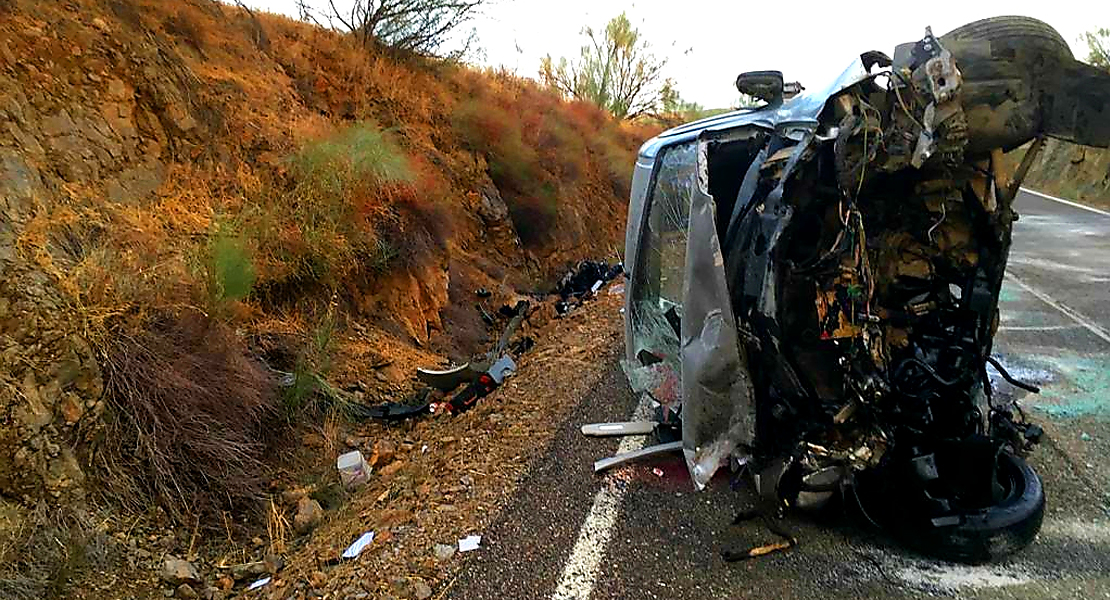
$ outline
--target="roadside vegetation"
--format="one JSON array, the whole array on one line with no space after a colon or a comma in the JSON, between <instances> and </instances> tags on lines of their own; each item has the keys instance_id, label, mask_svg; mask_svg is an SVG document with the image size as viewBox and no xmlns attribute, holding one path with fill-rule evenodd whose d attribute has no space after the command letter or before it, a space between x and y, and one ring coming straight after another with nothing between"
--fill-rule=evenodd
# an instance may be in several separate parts
<instances>
[{"instance_id":1,"label":"roadside vegetation","mask_svg":"<svg viewBox=\"0 0 1110 600\"><path fill-rule=\"evenodd\" d=\"M526 249L541 254L558 242L558 226L568 208L600 201L622 207L627 197L635 149L650 130L622 122L588 101L569 101L538 83L499 71L479 71L433 56L479 2L462 4L413 1L358 3L352 15L312 13L340 30L312 29L283 17L246 12L251 37L229 30L235 13L199 1L165 5L150 1L138 5L142 25L173 41L196 73L219 78L233 66L241 94L208 96L207 108L222 125L230 168L200 161L169 164L165 185L144 203L75 202L63 211L43 212L23 238L24 247L61 280L102 355L106 398L113 419L96 463L111 496L134 508L156 503L184 523L199 515L241 510L262 498L263 462L286 430L320 422L340 399L329 381L337 356L336 333L354 319L389 322L366 298L378 298L402 274L420 277L446 263L459 225L474 229L471 198L490 180L509 209L510 225ZM281 64L294 89L261 77L246 64L255 56ZM266 105L290 94L310 110L282 115ZM280 329L279 346L260 349L261 336ZM235 121L240 107L251 107L253 124ZM50 250L59 245L73 249L62 258ZM397 24L411 17L411 29Z\"/></svg>"},{"instance_id":2,"label":"roadside vegetation","mask_svg":"<svg viewBox=\"0 0 1110 600\"><path fill-rule=\"evenodd\" d=\"M123 57L88 77L73 77L65 96L69 114L101 113L105 90L119 81L137 113L134 136L157 165L104 158L84 180L67 182L39 203L18 237L18 255L57 284L68 331L88 342L102 380L97 417L65 431L81 459L92 503L145 515L155 506L168 522L231 537L244 524L274 518L269 476L306 431L321 431L344 413L354 331L373 330L373 342L412 347L430 343L398 325L398 304L422 293L421 281L445 279L453 260L477 264L503 280L508 272L521 281L540 282L567 263L617 247L637 147L658 129L657 124L623 120L588 99L569 98L545 85L498 70L469 68L458 61L467 48L465 26L481 1L387 0L354 3L354 12L339 14L327 3L301 2L306 19L325 27L205 0L81 0L93 20L45 3L33 9L59 23L54 42L70 44L77 31L94 40L67 60L99 55ZM62 597L80 574L108 568L101 544L106 518L74 517L43 505L38 516L0 542L0 597ZM103 180L127 167L160 182L150 191L107 194ZM476 212L484 194L504 202L509 219L492 225ZM486 229L506 227L520 242L497 247ZM383 363L387 349L375 347L361 353ZM5 49L17 54L33 52L12 42Z\"/></svg>"}]
</instances>

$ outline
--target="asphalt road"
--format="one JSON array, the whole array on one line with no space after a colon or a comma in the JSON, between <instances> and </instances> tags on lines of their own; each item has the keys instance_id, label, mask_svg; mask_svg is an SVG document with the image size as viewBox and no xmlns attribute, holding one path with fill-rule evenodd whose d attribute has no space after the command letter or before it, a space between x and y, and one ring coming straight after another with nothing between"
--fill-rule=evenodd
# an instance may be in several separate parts
<instances>
[{"instance_id":1,"label":"asphalt road","mask_svg":"<svg viewBox=\"0 0 1110 600\"><path fill-rule=\"evenodd\" d=\"M618 440L581 437L578 428L582 423L626 420L637 406L617 365L615 348L611 367L591 395L581 400L497 524L483 534L482 550L470 554L444 597L472 600L488 599L647 598L690 599L745 598L844 598L948 596L980 598L1110 598L1110 336L1110 217L1022 192L1016 203L1022 218L1016 224L1007 282L1001 295L1002 321L994 350L1013 374L1043 386L1041 395L1021 397L1020 402L1049 435L1030 460L1043 477L1049 500L1043 530L1032 547L1003 563L982 566L950 565L907 552L849 517L833 515L822 522L795 515L785 521L801 544L789 551L742 563L724 563L719 551L775 541L759 523L729 525L733 516L750 503L747 490L731 490L727 478L719 478L705 491L696 494L678 456L623 468L603 477L592 473L592 461L616 453Z\"/></svg>"}]
</instances>

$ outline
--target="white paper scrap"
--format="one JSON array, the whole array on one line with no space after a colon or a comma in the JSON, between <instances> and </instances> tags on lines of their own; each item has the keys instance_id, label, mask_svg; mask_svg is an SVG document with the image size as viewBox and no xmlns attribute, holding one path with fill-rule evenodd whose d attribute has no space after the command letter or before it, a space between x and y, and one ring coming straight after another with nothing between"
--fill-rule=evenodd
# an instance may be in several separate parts
<instances>
[{"instance_id":1,"label":"white paper scrap","mask_svg":"<svg viewBox=\"0 0 1110 600\"><path fill-rule=\"evenodd\" d=\"M458 540L458 547L460 552L466 552L476 550L480 547L481 536L477 535L472 535Z\"/></svg>"},{"instance_id":2,"label":"white paper scrap","mask_svg":"<svg viewBox=\"0 0 1110 600\"><path fill-rule=\"evenodd\" d=\"M373 541L375 533L372 531L365 533L361 536L346 549L342 555L343 558L355 558Z\"/></svg>"},{"instance_id":3,"label":"white paper scrap","mask_svg":"<svg viewBox=\"0 0 1110 600\"><path fill-rule=\"evenodd\" d=\"M248 586L247 591L251 591L262 587L266 585L271 581L272 577L266 577L256 581L252 583Z\"/></svg>"}]
</instances>

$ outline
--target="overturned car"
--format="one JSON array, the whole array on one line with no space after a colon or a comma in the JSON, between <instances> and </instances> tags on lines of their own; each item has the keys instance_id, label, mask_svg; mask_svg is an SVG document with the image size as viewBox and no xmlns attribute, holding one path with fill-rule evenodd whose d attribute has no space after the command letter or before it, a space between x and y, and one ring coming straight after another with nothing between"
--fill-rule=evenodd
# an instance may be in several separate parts
<instances>
[{"instance_id":1,"label":"overturned car","mask_svg":"<svg viewBox=\"0 0 1110 600\"><path fill-rule=\"evenodd\" d=\"M680 423L681 444L692 479L701 488L729 462L753 473L761 494L787 507L818 508L840 493L870 519L946 558L979 561L1000 557L1029 544L1040 527L1046 501L1040 478L1023 459L1042 434L1013 401L993 392L987 369L999 320L997 307L1016 215L1010 204L1045 135L1103 148L1110 144L1110 75L1075 60L1059 34L1043 22L1023 17L998 17L896 47L893 57L874 51L861 54L831 85L787 98L781 72L742 73L738 90L763 100L765 105L691 123L664 133L643 145L636 166L627 225L626 371L635 390L650 394L661 406L660 421Z\"/></svg>"}]
</instances>

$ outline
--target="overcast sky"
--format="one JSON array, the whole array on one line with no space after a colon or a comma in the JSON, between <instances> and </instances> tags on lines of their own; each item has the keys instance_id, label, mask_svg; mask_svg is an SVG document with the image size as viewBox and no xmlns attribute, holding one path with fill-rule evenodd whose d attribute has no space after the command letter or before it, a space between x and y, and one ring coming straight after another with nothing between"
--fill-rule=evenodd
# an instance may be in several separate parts
<instances>
[{"instance_id":1,"label":"overcast sky","mask_svg":"<svg viewBox=\"0 0 1110 600\"><path fill-rule=\"evenodd\" d=\"M783 71L787 80L798 80L808 87L819 86L837 75L861 51L875 49L891 54L896 44L921 38L927 24L939 35L976 19L1005 14L1019 14L1038 18L1054 26L1069 43L1077 57L1086 57L1086 46L1078 39L1085 30L1110 26L1110 0L945 0L869 2L794 1L726 2L639 0L634 2L605 0L492 0L474 24L486 66L504 66L524 76L536 77L540 57L548 53L558 57L576 55L582 43L580 32L584 25L599 27L623 10L659 55L668 59L667 75L675 79L682 97L712 108L732 105L737 95L733 83L738 72L771 68ZM246 0L250 4L274 12L294 14L294 0ZM314 0L324 6L328 0ZM336 0L338 6L350 0Z\"/></svg>"}]
</instances>

